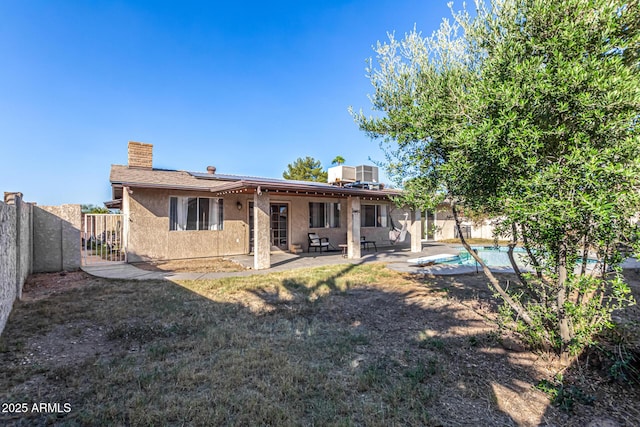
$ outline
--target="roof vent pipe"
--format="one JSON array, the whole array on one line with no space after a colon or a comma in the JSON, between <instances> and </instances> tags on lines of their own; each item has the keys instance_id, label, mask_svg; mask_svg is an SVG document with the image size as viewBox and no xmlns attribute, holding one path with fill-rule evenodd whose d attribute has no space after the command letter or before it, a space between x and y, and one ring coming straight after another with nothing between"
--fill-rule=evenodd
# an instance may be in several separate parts
<instances>
[{"instance_id":1,"label":"roof vent pipe","mask_svg":"<svg viewBox=\"0 0 640 427\"><path fill-rule=\"evenodd\" d=\"M211 175L215 174L216 170L216 167L214 166L208 166L207 169L208 174L213 174Z\"/></svg>"}]
</instances>

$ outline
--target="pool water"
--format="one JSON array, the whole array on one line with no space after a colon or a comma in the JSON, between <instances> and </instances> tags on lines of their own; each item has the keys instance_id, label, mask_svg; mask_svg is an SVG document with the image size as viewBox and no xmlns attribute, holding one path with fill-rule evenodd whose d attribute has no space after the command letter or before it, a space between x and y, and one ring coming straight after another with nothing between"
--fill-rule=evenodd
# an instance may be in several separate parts
<instances>
[{"instance_id":1,"label":"pool water","mask_svg":"<svg viewBox=\"0 0 640 427\"><path fill-rule=\"evenodd\" d=\"M508 255L508 247L478 246L473 246L472 249L476 250L478 254L487 266L492 267L511 267ZM457 258L449 261L444 262L441 264L475 266L476 262L474 258L462 247L454 248L460 252ZM526 257L526 249L516 247L514 250L514 257L518 266L524 267L523 257Z\"/></svg>"},{"instance_id":2,"label":"pool water","mask_svg":"<svg viewBox=\"0 0 640 427\"><path fill-rule=\"evenodd\" d=\"M489 246L472 246L472 249L477 250L478 254L488 267L512 267L508 255L508 247L502 246L497 247ZM455 265L475 266L476 262L474 258L468 253L464 247L456 247L455 250L459 251L458 257L454 259L442 262L442 264ZM517 265L521 268L526 268L528 257L525 248L516 247L514 250L514 256ZM592 268L598 261L594 259L587 259L588 268Z\"/></svg>"}]
</instances>

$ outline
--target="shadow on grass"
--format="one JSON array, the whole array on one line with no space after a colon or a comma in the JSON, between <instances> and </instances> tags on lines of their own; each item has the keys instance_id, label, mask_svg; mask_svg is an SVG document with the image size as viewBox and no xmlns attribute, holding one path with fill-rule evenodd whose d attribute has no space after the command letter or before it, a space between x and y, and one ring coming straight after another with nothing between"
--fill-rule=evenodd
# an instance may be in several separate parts
<instances>
[{"instance_id":1,"label":"shadow on grass","mask_svg":"<svg viewBox=\"0 0 640 427\"><path fill-rule=\"evenodd\" d=\"M29 425L48 424L77 425L227 425L537 425L545 419L561 425L564 420L533 385L540 378L539 359L530 353L507 352L500 344L496 328L488 320L482 294L464 287L464 278L416 280L393 273L379 265L355 265L351 264L241 278L176 284L169 282L133 282L90 278L84 286L37 301L18 303L0 340L0 402L69 403L71 411L57 410L0 413L1 424Z\"/></svg>"}]
</instances>

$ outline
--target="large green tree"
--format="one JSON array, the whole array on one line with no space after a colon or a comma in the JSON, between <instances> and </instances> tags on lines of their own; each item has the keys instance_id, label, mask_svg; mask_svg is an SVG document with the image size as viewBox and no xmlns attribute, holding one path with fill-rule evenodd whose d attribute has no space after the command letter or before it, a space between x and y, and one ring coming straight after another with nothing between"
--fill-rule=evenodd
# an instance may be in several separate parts
<instances>
[{"instance_id":1,"label":"large green tree","mask_svg":"<svg viewBox=\"0 0 640 427\"><path fill-rule=\"evenodd\" d=\"M321 162L311 157L308 156L304 158L298 158L292 163L287 165L287 169L283 173L283 178L290 180L310 181L323 182L327 182L328 175L322 166Z\"/></svg>"},{"instance_id":2,"label":"large green tree","mask_svg":"<svg viewBox=\"0 0 640 427\"><path fill-rule=\"evenodd\" d=\"M362 129L381 141L387 155L389 174L405 187L405 201L423 209L446 200L459 227L461 210L492 215L501 219L498 231L511 239L524 245L533 274L521 273L511 250L510 254L520 285L508 289L478 260L515 321L514 326L533 343L553 347L565 356L589 343L597 332L609 324L611 311L632 302L621 274L612 269L621 262L620 244L628 244L637 231L633 218L640 210L640 137L637 126L640 115L639 9L638 1L572 0L500 0L487 6L477 2L477 13L458 12L431 37L423 37L415 30L399 41L393 37L377 46L377 64L368 71L375 90L372 106L383 114L376 118L353 114ZM597 265L589 269L588 258L597 258Z\"/></svg>"}]
</instances>

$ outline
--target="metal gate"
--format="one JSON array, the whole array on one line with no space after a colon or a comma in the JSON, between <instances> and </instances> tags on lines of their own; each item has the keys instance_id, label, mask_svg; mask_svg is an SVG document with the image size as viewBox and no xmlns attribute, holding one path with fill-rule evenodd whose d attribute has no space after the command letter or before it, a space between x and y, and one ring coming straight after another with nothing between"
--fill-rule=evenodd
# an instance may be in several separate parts
<instances>
[{"instance_id":1,"label":"metal gate","mask_svg":"<svg viewBox=\"0 0 640 427\"><path fill-rule=\"evenodd\" d=\"M82 240L82 265L92 265L104 263L123 263L127 261L126 247L126 243L124 231L125 217L123 214L86 214L83 218L83 226L81 234Z\"/></svg>"}]
</instances>

